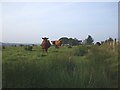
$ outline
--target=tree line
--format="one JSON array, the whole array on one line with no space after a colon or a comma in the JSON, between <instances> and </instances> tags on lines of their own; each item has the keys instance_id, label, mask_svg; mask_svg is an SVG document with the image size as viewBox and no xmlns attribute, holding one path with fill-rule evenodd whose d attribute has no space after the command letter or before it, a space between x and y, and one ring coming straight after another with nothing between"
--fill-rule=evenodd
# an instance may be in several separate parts
<instances>
[{"instance_id":1,"label":"tree line","mask_svg":"<svg viewBox=\"0 0 120 90\"><path fill-rule=\"evenodd\" d=\"M61 40L63 45L68 45L72 46L84 44L85 45L93 45L94 44L94 40L92 36L90 35L88 35L88 36L85 40L81 41L83 40L79 40L75 38L71 38L63 37L58 40ZM97 42L95 43L100 45L101 45L101 44L115 41L116 43L116 38L114 39L110 37L104 41Z\"/></svg>"},{"instance_id":2,"label":"tree line","mask_svg":"<svg viewBox=\"0 0 120 90\"><path fill-rule=\"evenodd\" d=\"M69 45L73 46L77 45L86 44L90 45L93 44L94 40L92 37L93 36L88 35L88 36L84 41L76 39L77 38L71 38L63 37L58 40L61 40L63 45Z\"/></svg>"}]
</instances>

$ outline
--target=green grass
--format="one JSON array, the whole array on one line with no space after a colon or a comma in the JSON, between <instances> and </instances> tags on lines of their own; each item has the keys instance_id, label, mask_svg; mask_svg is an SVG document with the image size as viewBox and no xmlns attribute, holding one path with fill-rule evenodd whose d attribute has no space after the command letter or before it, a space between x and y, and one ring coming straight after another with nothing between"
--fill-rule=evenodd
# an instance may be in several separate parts
<instances>
[{"instance_id":1,"label":"green grass","mask_svg":"<svg viewBox=\"0 0 120 90\"><path fill-rule=\"evenodd\" d=\"M2 87L2 54L1 45L0 48L0 90Z\"/></svg>"},{"instance_id":2,"label":"green grass","mask_svg":"<svg viewBox=\"0 0 120 90\"><path fill-rule=\"evenodd\" d=\"M48 51L48 53L42 53L42 49L38 46L34 46L32 51L27 51L22 47L4 47L6 48L2 50L2 68L3 66L2 75L2 82L3 88L104 88L102 87L107 88L118 87L118 56L117 51L113 53L113 50L109 49L107 49L105 45L98 47L100 46L84 46L80 45L82 46L77 46L70 48L63 46L58 49L54 47L50 47Z\"/></svg>"}]
</instances>

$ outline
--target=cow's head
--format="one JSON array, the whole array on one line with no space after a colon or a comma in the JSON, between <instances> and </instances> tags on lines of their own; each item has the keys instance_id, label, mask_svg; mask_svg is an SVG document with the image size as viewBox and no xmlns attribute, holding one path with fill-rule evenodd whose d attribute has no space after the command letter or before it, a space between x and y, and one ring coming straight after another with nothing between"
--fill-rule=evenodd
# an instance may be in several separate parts
<instances>
[{"instance_id":1,"label":"cow's head","mask_svg":"<svg viewBox=\"0 0 120 90\"><path fill-rule=\"evenodd\" d=\"M45 37L41 39L46 40L49 39Z\"/></svg>"}]
</instances>

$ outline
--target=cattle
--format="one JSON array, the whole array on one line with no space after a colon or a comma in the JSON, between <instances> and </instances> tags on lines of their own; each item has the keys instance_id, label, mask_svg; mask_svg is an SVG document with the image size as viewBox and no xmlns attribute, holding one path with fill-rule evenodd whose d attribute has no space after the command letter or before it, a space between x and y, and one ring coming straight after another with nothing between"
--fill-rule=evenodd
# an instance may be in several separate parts
<instances>
[{"instance_id":1,"label":"cattle","mask_svg":"<svg viewBox=\"0 0 120 90\"><path fill-rule=\"evenodd\" d=\"M56 41L51 41L54 46L55 44L55 48L59 48L62 44L62 41L60 40L54 40Z\"/></svg>"},{"instance_id":2,"label":"cattle","mask_svg":"<svg viewBox=\"0 0 120 90\"><path fill-rule=\"evenodd\" d=\"M51 45L48 39L48 38L45 37L41 39L43 39L43 40L41 44L41 46L43 50L44 53L44 51L47 52L48 50L48 49Z\"/></svg>"},{"instance_id":3,"label":"cattle","mask_svg":"<svg viewBox=\"0 0 120 90\"><path fill-rule=\"evenodd\" d=\"M96 42L96 45L100 46L102 44L100 42Z\"/></svg>"}]
</instances>

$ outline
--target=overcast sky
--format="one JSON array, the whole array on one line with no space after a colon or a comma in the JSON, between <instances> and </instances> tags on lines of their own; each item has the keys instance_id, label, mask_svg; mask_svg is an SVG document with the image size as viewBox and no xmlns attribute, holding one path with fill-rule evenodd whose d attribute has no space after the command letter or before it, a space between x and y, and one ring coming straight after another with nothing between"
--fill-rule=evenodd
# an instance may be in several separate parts
<instances>
[{"instance_id":1,"label":"overcast sky","mask_svg":"<svg viewBox=\"0 0 120 90\"><path fill-rule=\"evenodd\" d=\"M48 37L50 41L58 39L62 37L66 37L71 38L69 37L76 38L82 40L84 40L89 35L93 36L94 41L99 41L104 40L110 37L115 38L119 37L118 36L118 3L116 2L83 2L85 3L79 2L61 2L56 2L58 3L52 2L27 3L23 2L21 3L14 2L12 3L2 3L2 27L3 25L2 40L4 42L10 42L29 43L40 43L42 39L44 36Z\"/></svg>"}]
</instances>

